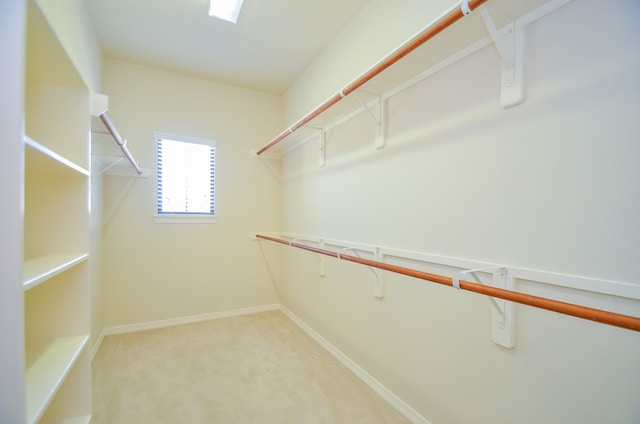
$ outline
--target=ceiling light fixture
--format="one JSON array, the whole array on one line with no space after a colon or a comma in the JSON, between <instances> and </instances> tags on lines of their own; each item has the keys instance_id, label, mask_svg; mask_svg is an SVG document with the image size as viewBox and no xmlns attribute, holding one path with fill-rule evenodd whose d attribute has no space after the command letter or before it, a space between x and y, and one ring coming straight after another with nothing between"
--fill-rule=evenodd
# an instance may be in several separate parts
<instances>
[{"instance_id":1,"label":"ceiling light fixture","mask_svg":"<svg viewBox=\"0 0 640 424\"><path fill-rule=\"evenodd\" d=\"M243 4L243 0L210 0L209 15L217 18L231 22L235 24Z\"/></svg>"}]
</instances>

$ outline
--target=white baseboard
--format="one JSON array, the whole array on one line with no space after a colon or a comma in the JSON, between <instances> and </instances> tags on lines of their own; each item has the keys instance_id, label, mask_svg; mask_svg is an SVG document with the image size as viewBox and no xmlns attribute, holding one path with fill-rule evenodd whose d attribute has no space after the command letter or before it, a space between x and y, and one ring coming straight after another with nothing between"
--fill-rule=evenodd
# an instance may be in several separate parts
<instances>
[{"instance_id":1,"label":"white baseboard","mask_svg":"<svg viewBox=\"0 0 640 424\"><path fill-rule=\"evenodd\" d=\"M286 315L297 325L324 348L343 365L359 378L368 386L414 424L431 424L429 421L403 401L346 355L329 342L292 312L285 307L281 305L279 309Z\"/></svg>"},{"instance_id":2,"label":"white baseboard","mask_svg":"<svg viewBox=\"0 0 640 424\"><path fill-rule=\"evenodd\" d=\"M91 353L90 351L91 358L91 362L93 362L98 351L105 337L104 328L98 336L96 340L91 347Z\"/></svg>"},{"instance_id":3,"label":"white baseboard","mask_svg":"<svg viewBox=\"0 0 640 424\"><path fill-rule=\"evenodd\" d=\"M93 346L91 352L91 358L93 360L105 337L111 335L130 333L173 326L200 322L212 320L252 314L277 310L280 310L280 304L273 304L254 307L243 308L225 311L181 317L155 321L117 326L104 328L101 332Z\"/></svg>"}]
</instances>

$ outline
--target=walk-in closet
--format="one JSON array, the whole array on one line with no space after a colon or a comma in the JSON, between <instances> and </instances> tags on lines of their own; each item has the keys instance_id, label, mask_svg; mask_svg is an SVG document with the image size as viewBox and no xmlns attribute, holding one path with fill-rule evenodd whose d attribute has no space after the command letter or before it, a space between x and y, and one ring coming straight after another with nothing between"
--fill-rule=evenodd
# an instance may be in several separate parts
<instances>
[{"instance_id":1,"label":"walk-in closet","mask_svg":"<svg viewBox=\"0 0 640 424\"><path fill-rule=\"evenodd\" d=\"M0 73L0 196L3 206L0 253L0 424L344 423L429 424L640 423L640 118L640 4L634 0L276 0L244 0L225 10L222 0L11 0L0 4Z\"/></svg>"}]
</instances>

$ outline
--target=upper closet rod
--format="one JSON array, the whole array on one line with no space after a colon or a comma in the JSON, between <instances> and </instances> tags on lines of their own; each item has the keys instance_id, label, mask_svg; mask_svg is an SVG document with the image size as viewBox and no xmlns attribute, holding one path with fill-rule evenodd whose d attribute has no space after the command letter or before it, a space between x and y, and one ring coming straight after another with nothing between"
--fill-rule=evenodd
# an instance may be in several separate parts
<instances>
[{"instance_id":1,"label":"upper closet rod","mask_svg":"<svg viewBox=\"0 0 640 424\"><path fill-rule=\"evenodd\" d=\"M556 312L631 330L640 332L640 318L592 308L512 291L429 273L348 255L267 236L257 234L257 238L283 244L321 254L408 276L473 292L510 301Z\"/></svg>"},{"instance_id":2,"label":"upper closet rod","mask_svg":"<svg viewBox=\"0 0 640 424\"><path fill-rule=\"evenodd\" d=\"M106 113L99 115L99 117L104 124L107 129L111 134L123 152L138 174L141 175L142 171L138 164L126 146L126 140L123 140Z\"/></svg>"},{"instance_id":3,"label":"upper closet rod","mask_svg":"<svg viewBox=\"0 0 640 424\"><path fill-rule=\"evenodd\" d=\"M462 0L462 7L457 7L445 15L437 22L420 33L386 58L354 81L346 86L320 106L312 111L279 135L266 145L256 152L258 156L263 153L284 139L290 134L296 131L308 123L313 119L348 95L359 88L374 77L429 40L487 1L488 0Z\"/></svg>"}]
</instances>

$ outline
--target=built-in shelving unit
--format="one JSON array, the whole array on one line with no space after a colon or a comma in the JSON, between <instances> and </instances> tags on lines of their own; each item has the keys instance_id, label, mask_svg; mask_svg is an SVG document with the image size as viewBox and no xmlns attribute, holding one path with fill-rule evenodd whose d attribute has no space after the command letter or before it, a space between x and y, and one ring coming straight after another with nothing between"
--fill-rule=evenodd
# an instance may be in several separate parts
<instances>
[{"instance_id":1,"label":"built-in shelving unit","mask_svg":"<svg viewBox=\"0 0 640 424\"><path fill-rule=\"evenodd\" d=\"M25 101L23 255L23 276L25 327L25 380L28 423L89 423L91 418L91 371L88 345L90 329L90 280L89 257L90 169L89 139L90 127L90 92L43 13L36 0L30 0L28 8Z\"/></svg>"},{"instance_id":2,"label":"built-in shelving unit","mask_svg":"<svg viewBox=\"0 0 640 424\"><path fill-rule=\"evenodd\" d=\"M88 341L88 336L76 336L74 337L61 337L39 349L33 346L29 350L34 359L27 357L27 366L26 383L29 390L27 400L27 417L29 422L36 422L42 416L69 375L85 348Z\"/></svg>"}]
</instances>

